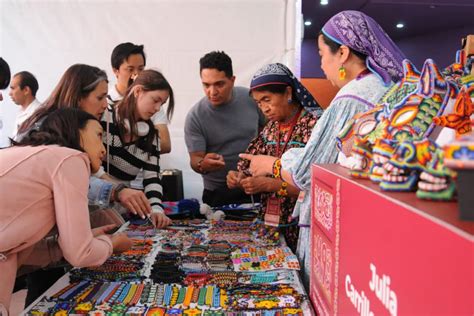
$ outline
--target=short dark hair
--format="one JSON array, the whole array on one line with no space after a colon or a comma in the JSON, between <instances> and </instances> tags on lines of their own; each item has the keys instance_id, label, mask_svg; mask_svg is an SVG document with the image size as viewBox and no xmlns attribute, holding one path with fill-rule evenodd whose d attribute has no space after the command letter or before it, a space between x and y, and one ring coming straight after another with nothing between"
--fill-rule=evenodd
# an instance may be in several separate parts
<instances>
[{"instance_id":1,"label":"short dark hair","mask_svg":"<svg viewBox=\"0 0 474 316\"><path fill-rule=\"evenodd\" d=\"M341 44L337 43L328 37L321 31L320 30L319 35L321 35L325 44L328 45L331 52L331 53L335 54L341 46ZM349 47L350 52L354 54L356 56L363 61L365 61L367 57L368 56L364 54L353 49Z\"/></svg>"},{"instance_id":2,"label":"short dark hair","mask_svg":"<svg viewBox=\"0 0 474 316\"><path fill-rule=\"evenodd\" d=\"M15 73L15 77L19 75L20 80L20 84L19 85L22 90L26 87L29 87L34 98L36 95L36 93L39 87L38 81L37 80L33 74L27 71L23 71L16 74Z\"/></svg>"},{"instance_id":3,"label":"short dark hair","mask_svg":"<svg viewBox=\"0 0 474 316\"><path fill-rule=\"evenodd\" d=\"M89 120L93 120L98 121L98 119L92 115L86 112L76 108L61 108L50 113L44 120L39 127L32 129L20 142L11 141L14 146L30 146L53 145L57 145L83 151L85 150L81 147L80 134L80 130L84 129Z\"/></svg>"},{"instance_id":4,"label":"short dark hair","mask_svg":"<svg viewBox=\"0 0 474 316\"><path fill-rule=\"evenodd\" d=\"M1 90L5 89L9 86L11 74L9 65L8 64L4 59L0 57L0 88Z\"/></svg>"},{"instance_id":5,"label":"short dark hair","mask_svg":"<svg viewBox=\"0 0 474 316\"><path fill-rule=\"evenodd\" d=\"M200 74L203 69L216 69L225 73L226 77L231 78L233 75L232 61L230 57L226 53L222 51L213 51L208 53L201 58L199 62L200 62Z\"/></svg>"},{"instance_id":6,"label":"short dark hair","mask_svg":"<svg viewBox=\"0 0 474 316\"><path fill-rule=\"evenodd\" d=\"M128 59L130 55L141 54L144 60L144 65L146 65L146 57L144 51L144 45L136 45L130 42L125 42L127 43L122 43L116 46L113 50L111 56L111 64L113 69L119 69L122 64Z\"/></svg>"}]
</instances>

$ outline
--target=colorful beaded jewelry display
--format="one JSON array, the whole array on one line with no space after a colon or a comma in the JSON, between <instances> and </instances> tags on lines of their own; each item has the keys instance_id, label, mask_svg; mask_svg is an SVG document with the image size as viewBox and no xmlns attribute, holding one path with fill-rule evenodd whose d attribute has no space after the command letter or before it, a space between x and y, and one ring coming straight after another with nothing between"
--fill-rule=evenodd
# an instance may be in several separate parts
<instances>
[{"instance_id":1,"label":"colorful beaded jewelry display","mask_svg":"<svg viewBox=\"0 0 474 316\"><path fill-rule=\"evenodd\" d=\"M243 267L244 271L257 271L279 267L289 269L293 253L284 248L267 248L279 239L277 230L268 229L254 221L218 221L204 231L190 225L183 230L156 230L156 236L152 238L146 237L144 227L137 225L137 234L131 251L120 255L113 255L101 267L71 270L71 283L50 297L51 303L40 302L32 311L44 310L50 315L86 314L93 315L217 315L221 316L238 315L303 315L299 305L304 297L289 285L269 285L269 283L287 283L294 282L288 269L264 273L243 274L236 271ZM152 264L150 257L145 265L144 257L156 256ZM233 260L241 260L237 264ZM146 276L147 282L142 281Z\"/></svg>"}]
</instances>

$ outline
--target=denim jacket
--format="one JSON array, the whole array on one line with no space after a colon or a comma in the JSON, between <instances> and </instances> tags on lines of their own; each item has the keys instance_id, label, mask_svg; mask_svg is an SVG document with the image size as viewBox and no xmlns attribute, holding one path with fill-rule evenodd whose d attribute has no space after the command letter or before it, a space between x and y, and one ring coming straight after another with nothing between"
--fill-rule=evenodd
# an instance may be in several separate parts
<instances>
[{"instance_id":1,"label":"denim jacket","mask_svg":"<svg viewBox=\"0 0 474 316\"><path fill-rule=\"evenodd\" d=\"M113 188L113 184L109 182L93 176L91 176L89 182L89 189L88 193L89 205L94 206L101 208L106 208L110 206L110 200Z\"/></svg>"}]
</instances>

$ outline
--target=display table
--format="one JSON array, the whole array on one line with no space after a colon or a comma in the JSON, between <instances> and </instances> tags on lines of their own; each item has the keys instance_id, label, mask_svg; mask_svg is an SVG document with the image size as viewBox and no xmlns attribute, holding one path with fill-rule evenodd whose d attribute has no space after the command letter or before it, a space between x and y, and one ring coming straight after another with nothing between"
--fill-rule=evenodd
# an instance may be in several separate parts
<instances>
[{"instance_id":1,"label":"display table","mask_svg":"<svg viewBox=\"0 0 474 316\"><path fill-rule=\"evenodd\" d=\"M401 315L474 315L474 222L460 221L458 217L457 203L428 201L417 199L414 193L391 193L383 191L369 180L360 180L349 177L347 168L332 164L312 166L312 260L310 296L317 313L323 315L378 315L382 314Z\"/></svg>"},{"instance_id":2,"label":"display table","mask_svg":"<svg viewBox=\"0 0 474 316\"><path fill-rule=\"evenodd\" d=\"M22 315L38 315L45 312L52 314L59 312L63 315L84 313L84 308L88 308L85 314L96 315L124 315L206 315L212 316L237 315L255 315L252 313L263 313L267 315L314 315L313 310L303 287L297 270L298 264L296 258L287 247L283 237L271 228L274 233L266 234L266 229L257 229L254 222L244 222L230 221L190 223L173 224L166 229L155 231L149 224L147 229L132 230L126 223L120 230L134 237L134 247L129 251L109 259L100 267L88 269L75 269L61 278L43 295L24 311ZM136 273L131 270L132 264L127 272L117 272L109 273L103 271L122 265L117 263L124 255L131 262L139 262L140 269ZM291 267L293 257L297 266ZM173 273L176 278L168 279ZM225 284L235 276L235 280ZM121 313L113 310L121 308ZM276 276L271 280L265 277Z\"/></svg>"}]
</instances>

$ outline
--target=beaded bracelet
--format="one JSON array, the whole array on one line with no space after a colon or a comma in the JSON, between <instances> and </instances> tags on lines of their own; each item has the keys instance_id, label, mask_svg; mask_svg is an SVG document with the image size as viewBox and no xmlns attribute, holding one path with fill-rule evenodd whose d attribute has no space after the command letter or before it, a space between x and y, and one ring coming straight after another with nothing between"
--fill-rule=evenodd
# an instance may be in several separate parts
<instances>
[{"instance_id":1,"label":"beaded bracelet","mask_svg":"<svg viewBox=\"0 0 474 316\"><path fill-rule=\"evenodd\" d=\"M115 282L111 282L113 283L105 283L108 285L105 291L97 298L96 303L97 304L102 304L102 303L107 301L107 298L111 298L109 297L119 288L120 284L121 283Z\"/></svg>"},{"instance_id":2,"label":"beaded bracelet","mask_svg":"<svg viewBox=\"0 0 474 316\"><path fill-rule=\"evenodd\" d=\"M173 286L172 289L172 293L170 301L170 306L172 306L176 305L176 303L178 298L179 292L179 288L177 286Z\"/></svg>"},{"instance_id":3,"label":"beaded bracelet","mask_svg":"<svg viewBox=\"0 0 474 316\"><path fill-rule=\"evenodd\" d=\"M112 293L110 295L106 300L107 303L112 304L115 302L122 292L126 285L125 283L121 283L117 289Z\"/></svg>"},{"instance_id":4,"label":"beaded bracelet","mask_svg":"<svg viewBox=\"0 0 474 316\"><path fill-rule=\"evenodd\" d=\"M74 313L79 314L88 314L89 311L91 311L93 306L92 305L90 302L83 302L77 304L74 310Z\"/></svg>"},{"instance_id":5,"label":"beaded bracelet","mask_svg":"<svg viewBox=\"0 0 474 316\"><path fill-rule=\"evenodd\" d=\"M89 292L83 299L83 301L93 301L93 299L96 295L99 290L100 290L103 284L101 283L95 283L93 286L93 287Z\"/></svg>"},{"instance_id":6,"label":"beaded bracelet","mask_svg":"<svg viewBox=\"0 0 474 316\"><path fill-rule=\"evenodd\" d=\"M186 294L183 302L183 306L186 308L190 306L191 300L193 296L194 288L193 286L188 286L186 290Z\"/></svg>"},{"instance_id":7,"label":"beaded bracelet","mask_svg":"<svg viewBox=\"0 0 474 316\"><path fill-rule=\"evenodd\" d=\"M143 305L147 303L150 295L151 289L151 284L147 282L148 283L145 283L140 297L139 302Z\"/></svg>"},{"instance_id":8,"label":"beaded bracelet","mask_svg":"<svg viewBox=\"0 0 474 316\"><path fill-rule=\"evenodd\" d=\"M182 287L179 291L178 297L176 303L177 304L182 304L185 298L186 292L186 288L184 287Z\"/></svg>"},{"instance_id":9,"label":"beaded bracelet","mask_svg":"<svg viewBox=\"0 0 474 316\"><path fill-rule=\"evenodd\" d=\"M199 298L200 290L199 288L195 288L193 285L193 291L191 299L191 303L197 303Z\"/></svg>"},{"instance_id":10,"label":"beaded bracelet","mask_svg":"<svg viewBox=\"0 0 474 316\"><path fill-rule=\"evenodd\" d=\"M143 290L144 289L144 285L145 284L142 283L138 284L135 294L130 302L131 307L132 306L136 305L139 301Z\"/></svg>"},{"instance_id":11,"label":"beaded bracelet","mask_svg":"<svg viewBox=\"0 0 474 316\"><path fill-rule=\"evenodd\" d=\"M223 309L227 309L227 305L228 299L226 290L222 289L220 289L220 305Z\"/></svg>"},{"instance_id":12,"label":"beaded bracelet","mask_svg":"<svg viewBox=\"0 0 474 316\"><path fill-rule=\"evenodd\" d=\"M205 300L205 305L211 306L212 302L213 294L214 287L212 286L208 286L207 288Z\"/></svg>"},{"instance_id":13,"label":"beaded bracelet","mask_svg":"<svg viewBox=\"0 0 474 316\"><path fill-rule=\"evenodd\" d=\"M186 316L198 316L202 315L202 311L196 308L194 308L185 310L184 311L183 315Z\"/></svg>"},{"instance_id":14,"label":"beaded bracelet","mask_svg":"<svg viewBox=\"0 0 474 316\"><path fill-rule=\"evenodd\" d=\"M214 287L213 292L213 297L212 306L216 308L220 306L220 289L218 287Z\"/></svg>"},{"instance_id":15,"label":"beaded bracelet","mask_svg":"<svg viewBox=\"0 0 474 316\"><path fill-rule=\"evenodd\" d=\"M202 306L206 303L205 302L207 295L207 287L202 287L199 291L198 305L201 306Z\"/></svg>"},{"instance_id":16,"label":"beaded bracelet","mask_svg":"<svg viewBox=\"0 0 474 316\"><path fill-rule=\"evenodd\" d=\"M75 286L72 287L68 290L59 296L59 300L70 300L80 291L86 286L87 286L88 282L86 281L82 281L78 283L75 283Z\"/></svg>"},{"instance_id":17,"label":"beaded bracelet","mask_svg":"<svg viewBox=\"0 0 474 316\"><path fill-rule=\"evenodd\" d=\"M272 173L272 177L277 179L280 178L281 178L281 161L282 160L278 159L273 163Z\"/></svg>"},{"instance_id":18,"label":"beaded bracelet","mask_svg":"<svg viewBox=\"0 0 474 316\"><path fill-rule=\"evenodd\" d=\"M168 306L170 305L171 296L172 292L172 286L167 284L165 286L163 301L163 304L161 305Z\"/></svg>"},{"instance_id":19,"label":"beaded bracelet","mask_svg":"<svg viewBox=\"0 0 474 316\"><path fill-rule=\"evenodd\" d=\"M156 288L156 294L155 301L156 305L164 305L164 301L165 285L163 284L159 284Z\"/></svg>"},{"instance_id":20,"label":"beaded bracelet","mask_svg":"<svg viewBox=\"0 0 474 316\"><path fill-rule=\"evenodd\" d=\"M94 288L94 284L90 284L83 292L78 295L75 299L78 302L82 302L89 294L93 289Z\"/></svg>"},{"instance_id":21,"label":"beaded bracelet","mask_svg":"<svg viewBox=\"0 0 474 316\"><path fill-rule=\"evenodd\" d=\"M178 316L182 316L183 314L183 310L182 310L178 308L172 308L167 310L165 316L171 316L173 315Z\"/></svg>"},{"instance_id":22,"label":"beaded bracelet","mask_svg":"<svg viewBox=\"0 0 474 316\"><path fill-rule=\"evenodd\" d=\"M107 314L111 315L124 315L126 310L127 310L127 306L121 303L118 303L112 306L112 310Z\"/></svg>"},{"instance_id":23,"label":"beaded bracelet","mask_svg":"<svg viewBox=\"0 0 474 316\"><path fill-rule=\"evenodd\" d=\"M120 293L125 284L121 283L118 283L109 294L109 295L105 297L106 298L101 301L109 303L113 303Z\"/></svg>"},{"instance_id":24,"label":"beaded bracelet","mask_svg":"<svg viewBox=\"0 0 474 316\"><path fill-rule=\"evenodd\" d=\"M58 315L67 314L68 312L72 307L74 303L66 302L57 302L52 309L52 313L54 313L54 315Z\"/></svg>"},{"instance_id":25,"label":"beaded bracelet","mask_svg":"<svg viewBox=\"0 0 474 316\"><path fill-rule=\"evenodd\" d=\"M126 284L124 288L122 290L120 294L116 300L115 299L114 303L122 303L125 298L128 294L129 290L132 285L133 284Z\"/></svg>"},{"instance_id":26,"label":"beaded bracelet","mask_svg":"<svg viewBox=\"0 0 474 316\"><path fill-rule=\"evenodd\" d=\"M108 282L104 283L102 283L100 288L96 293L91 299L91 301L95 304L104 293L109 289L111 284Z\"/></svg>"},{"instance_id":27,"label":"beaded bracelet","mask_svg":"<svg viewBox=\"0 0 474 316\"><path fill-rule=\"evenodd\" d=\"M288 190L287 192L288 183L284 181L281 183L281 187L276 193L278 197L284 197L288 196Z\"/></svg>"},{"instance_id":28,"label":"beaded bracelet","mask_svg":"<svg viewBox=\"0 0 474 316\"><path fill-rule=\"evenodd\" d=\"M65 293L69 291L73 288L77 286L79 284L78 282L74 282L65 287L50 297L56 299L61 296Z\"/></svg>"},{"instance_id":29,"label":"beaded bracelet","mask_svg":"<svg viewBox=\"0 0 474 316\"><path fill-rule=\"evenodd\" d=\"M89 291L91 286L91 283L86 281L86 282L83 286L79 288L74 292L70 294L69 300L76 300L84 294L84 293Z\"/></svg>"},{"instance_id":30,"label":"beaded bracelet","mask_svg":"<svg viewBox=\"0 0 474 316\"><path fill-rule=\"evenodd\" d=\"M127 294L121 302L126 305L130 304L129 303L132 299L136 291L137 287L137 285L135 284L130 284L130 286L128 290Z\"/></svg>"}]
</instances>

